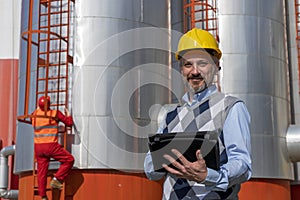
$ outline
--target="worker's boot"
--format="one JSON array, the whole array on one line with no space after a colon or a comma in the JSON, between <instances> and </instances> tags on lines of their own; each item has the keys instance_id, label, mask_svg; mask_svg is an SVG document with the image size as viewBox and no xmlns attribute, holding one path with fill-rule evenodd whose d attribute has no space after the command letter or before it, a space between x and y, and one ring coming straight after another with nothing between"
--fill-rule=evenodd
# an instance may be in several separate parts
<instances>
[{"instance_id":1,"label":"worker's boot","mask_svg":"<svg viewBox=\"0 0 300 200\"><path fill-rule=\"evenodd\" d=\"M57 189L61 189L63 186L63 185L60 181L55 178L53 178L50 183L51 188Z\"/></svg>"}]
</instances>

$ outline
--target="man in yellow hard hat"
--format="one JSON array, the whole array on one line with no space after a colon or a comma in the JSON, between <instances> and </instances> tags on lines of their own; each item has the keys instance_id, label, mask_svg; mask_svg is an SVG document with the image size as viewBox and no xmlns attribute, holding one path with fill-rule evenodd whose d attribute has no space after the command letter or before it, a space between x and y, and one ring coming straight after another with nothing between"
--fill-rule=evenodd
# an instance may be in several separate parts
<instances>
[{"instance_id":1,"label":"man in yellow hard hat","mask_svg":"<svg viewBox=\"0 0 300 200\"><path fill-rule=\"evenodd\" d=\"M162 155L168 162L172 163L172 167L167 165L163 165L166 172L158 172L154 170L151 154L147 154L144 164L144 170L148 178L152 180L158 180L164 177L165 179L164 183L163 200L200 199L238 199L238 193L240 189L240 184L250 179L252 172L251 164L250 123L250 115L243 101L235 97L219 92L214 83L214 78L220 68L219 63L222 54L214 37L209 32L200 29L194 28L182 36L178 45L178 50L175 55L176 59L180 62L180 70L186 86L186 93L182 99L183 103L179 106L167 114L166 118L160 126L158 132L160 133L210 131L220 130L219 140L220 152L220 166L219 170L208 168L202 155L200 149L195 152L197 159L195 162L191 162L184 157L183 154L174 148L170 154Z\"/></svg>"}]
</instances>

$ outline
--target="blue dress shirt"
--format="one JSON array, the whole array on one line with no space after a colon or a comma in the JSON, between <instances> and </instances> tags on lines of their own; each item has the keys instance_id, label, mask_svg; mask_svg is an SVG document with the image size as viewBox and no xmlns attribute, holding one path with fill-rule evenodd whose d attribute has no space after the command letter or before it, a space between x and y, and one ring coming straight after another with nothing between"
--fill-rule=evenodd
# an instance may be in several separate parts
<instances>
[{"instance_id":1,"label":"blue dress shirt","mask_svg":"<svg viewBox=\"0 0 300 200\"><path fill-rule=\"evenodd\" d=\"M204 183L207 190L212 191L226 191L230 187L236 184L239 184L250 179L252 173L251 162L251 157L250 128L250 116L248 110L243 102L238 102L233 105L228 114L223 127L223 140L226 153L221 153L221 161L228 161L225 163L221 163L220 169L218 171L208 168L208 173ZM151 180L158 180L169 174L160 172L155 172L154 169L150 153L148 152L145 159L144 166L144 170L147 177ZM189 101L188 94L185 94L182 99L184 103L186 103L190 106L194 105L197 102L217 91L216 86L211 86L201 93L195 94L191 102ZM163 129L161 124L157 133L162 133Z\"/></svg>"}]
</instances>

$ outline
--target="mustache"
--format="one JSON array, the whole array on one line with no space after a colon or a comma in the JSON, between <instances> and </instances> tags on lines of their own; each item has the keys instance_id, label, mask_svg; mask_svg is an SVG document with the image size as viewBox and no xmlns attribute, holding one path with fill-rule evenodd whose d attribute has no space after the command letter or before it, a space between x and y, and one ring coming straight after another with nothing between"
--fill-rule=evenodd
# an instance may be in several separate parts
<instances>
[{"instance_id":1,"label":"mustache","mask_svg":"<svg viewBox=\"0 0 300 200\"><path fill-rule=\"evenodd\" d=\"M199 79L200 80L205 79L201 74L197 74L195 75L191 75L187 77L187 80L194 79Z\"/></svg>"}]
</instances>

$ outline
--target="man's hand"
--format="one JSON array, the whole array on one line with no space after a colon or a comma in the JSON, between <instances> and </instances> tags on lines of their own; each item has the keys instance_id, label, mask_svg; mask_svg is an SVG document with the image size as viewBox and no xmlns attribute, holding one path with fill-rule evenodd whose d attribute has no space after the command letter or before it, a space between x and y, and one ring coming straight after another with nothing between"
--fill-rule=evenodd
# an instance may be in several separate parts
<instances>
[{"instance_id":1,"label":"man's hand","mask_svg":"<svg viewBox=\"0 0 300 200\"><path fill-rule=\"evenodd\" d=\"M71 115L68 109L66 108L64 108L65 114L67 116L71 116Z\"/></svg>"},{"instance_id":2,"label":"man's hand","mask_svg":"<svg viewBox=\"0 0 300 200\"><path fill-rule=\"evenodd\" d=\"M196 150L196 156L198 160L194 162L189 162L178 150L174 149L172 149L172 153L174 153L176 157L180 160L181 163L177 162L174 158L169 155L165 154L164 157L177 169L174 169L170 167L165 164L163 164L163 166L168 172L173 174L177 176L179 178L183 178L187 179L191 181L194 181L199 183L204 181L207 175L207 168L205 162L205 161L202 156L200 150Z\"/></svg>"}]
</instances>

